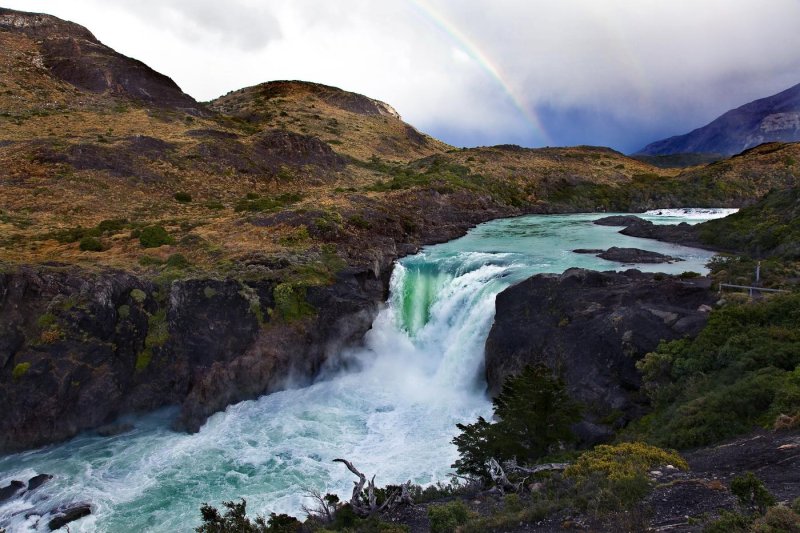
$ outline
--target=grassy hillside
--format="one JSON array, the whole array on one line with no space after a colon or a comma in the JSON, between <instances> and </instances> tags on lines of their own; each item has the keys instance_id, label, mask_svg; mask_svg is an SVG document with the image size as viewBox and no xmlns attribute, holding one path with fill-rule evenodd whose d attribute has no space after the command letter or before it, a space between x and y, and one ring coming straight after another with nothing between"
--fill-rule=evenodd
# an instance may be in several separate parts
<instances>
[{"instance_id":1,"label":"grassy hillside","mask_svg":"<svg viewBox=\"0 0 800 533\"><path fill-rule=\"evenodd\" d=\"M773 186L796 182L800 149L795 145L777 145L704 167L683 171L657 168L609 149L588 147L532 149L505 146L458 149L427 136L402 121L390 105L333 87L301 82L272 82L236 91L205 104L195 102L166 77L100 44L85 28L50 17L0 10L0 260L9 263L53 263L114 267L157 275L171 258L178 272L213 272L239 275L263 270L284 271L287 264L318 266L334 256L346 263L367 265L397 247L455 237L471 224L496 217L531 212L633 210L674 205L738 205L750 202ZM164 231L163 242L141 240L141 234Z\"/></svg>"}]
</instances>

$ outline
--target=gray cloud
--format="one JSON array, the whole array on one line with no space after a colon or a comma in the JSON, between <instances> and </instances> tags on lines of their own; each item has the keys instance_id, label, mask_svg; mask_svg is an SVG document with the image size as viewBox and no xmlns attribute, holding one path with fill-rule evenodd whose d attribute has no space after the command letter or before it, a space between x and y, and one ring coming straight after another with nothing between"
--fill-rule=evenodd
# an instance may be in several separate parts
<instances>
[{"instance_id":1,"label":"gray cloud","mask_svg":"<svg viewBox=\"0 0 800 533\"><path fill-rule=\"evenodd\" d=\"M206 100L233 89L273 79L303 79L336 85L388 101L415 125L459 145L513 142L530 145L587 143L606 144L629 151L663 135L681 133L701 125L730 108L800 83L800 33L796 29L800 8L798 0L602 0L383 0L231 0L223 2L204 0L72 0L7 0L8 7L49 12L88 26L106 43L172 76L190 94ZM514 101L541 120L549 135L542 134L518 109Z\"/></svg>"}]
</instances>

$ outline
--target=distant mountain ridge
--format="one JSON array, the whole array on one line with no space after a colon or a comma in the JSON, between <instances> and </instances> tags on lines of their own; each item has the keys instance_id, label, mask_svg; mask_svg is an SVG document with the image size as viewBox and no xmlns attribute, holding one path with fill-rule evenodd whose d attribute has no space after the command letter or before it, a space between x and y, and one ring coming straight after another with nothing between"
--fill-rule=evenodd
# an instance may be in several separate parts
<instances>
[{"instance_id":1,"label":"distant mountain ridge","mask_svg":"<svg viewBox=\"0 0 800 533\"><path fill-rule=\"evenodd\" d=\"M727 112L707 125L686 134L672 137L654 142L641 149L637 154L653 156L694 153L716 153L730 156L766 142L791 142L800 141L800 83L777 94L754 101Z\"/></svg>"}]
</instances>

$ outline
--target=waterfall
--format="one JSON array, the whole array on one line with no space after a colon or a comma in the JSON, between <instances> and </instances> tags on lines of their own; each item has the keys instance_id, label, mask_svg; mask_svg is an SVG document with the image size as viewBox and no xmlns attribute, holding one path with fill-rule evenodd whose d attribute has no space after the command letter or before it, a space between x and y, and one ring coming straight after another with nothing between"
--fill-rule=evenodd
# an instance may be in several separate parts
<instances>
[{"instance_id":1,"label":"waterfall","mask_svg":"<svg viewBox=\"0 0 800 533\"><path fill-rule=\"evenodd\" d=\"M333 459L341 457L351 460L365 473L374 474L379 485L410 480L421 485L445 479L457 453L451 441L457 432L455 424L491 414L491 403L484 393L483 348L493 320L495 296L506 287L537 272L559 272L573 266L602 269L624 268L591 256L570 253L571 249L630 245L634 242L645 242L648 249L687 259L678 265L649 265L641 268L703 271L708 252L621 236L616 229L593 225L590 220L601 215L524 216L481 225L464 238L428 248L398 263L391 279L390 296L364 340L364 347L341 355L356 363L305 388L284 391L231 406L210 418L197 434L189 435L168 430L173 411L166 410L132 420L134 431L106 439L87 432L66 443L0 458L0 488L14 479L26 480L39 473L54 474L54 479L33 493L0 504L0 525L10 532L47 530L48 516L37 516L58 505L89 501L94 507L92 516L70 524L71 531L189 531L200 522L199 507L205 502L218 505L224 500L247 499L249 514L287 513L302 516L304 487L347 496L352 488L352 475Z\"/></svg>"}]
</instances>

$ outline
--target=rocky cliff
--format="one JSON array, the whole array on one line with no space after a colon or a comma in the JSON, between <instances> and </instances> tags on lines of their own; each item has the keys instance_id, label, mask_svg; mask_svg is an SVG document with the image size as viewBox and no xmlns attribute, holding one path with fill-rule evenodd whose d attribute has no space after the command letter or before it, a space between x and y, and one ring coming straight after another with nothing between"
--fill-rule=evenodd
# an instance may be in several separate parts
<instances>
[{"instance_id":1,"label":"rocky cliff","mask_svg":"<svg viewBox=\"0 0 800 533\"><path fill-rule=\"evenodd\" d=\"M274 280L193 279L156 284L120 271L92 272L73 268L23 267L0 274L0 403L6 412L0 421L0 452L15 451L67 438L80 431L111 422L118 415L176 403L183 406L176 426L196 431L207 416L234 402L310 380L325 362L345 344L357 343L368 328L385 294L385 282L369 271L342 272L331 286L308 288L306 296L308 312L289 316L293 295Z\"/></svg>"},{"instance_id":2,"label":"rocky cliff","mask_svg":"<svg viewBox=\"0 0 800 533\"><path fill-rule=\"evenodd\" d=\"M584 405L584 419L577 429L583 442L593 443L610 437L613 432L644 413L646 399L640 391L640 376L635 367L636 361L657 347L660 341L696 335L705 324L716 296L708 290L710 282L705 279L686 280L660 274L647 274L634 270L618 273L571 269L560 275L536 275L501 292L496 299L496 317L486 343L486 375L490 394L498 393L506 377L517 373L528 364L545 364L564 379L570 395Z\"/></svg>"}]
</instances>

